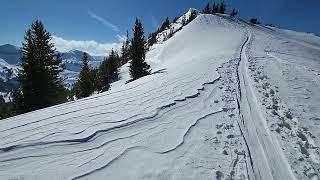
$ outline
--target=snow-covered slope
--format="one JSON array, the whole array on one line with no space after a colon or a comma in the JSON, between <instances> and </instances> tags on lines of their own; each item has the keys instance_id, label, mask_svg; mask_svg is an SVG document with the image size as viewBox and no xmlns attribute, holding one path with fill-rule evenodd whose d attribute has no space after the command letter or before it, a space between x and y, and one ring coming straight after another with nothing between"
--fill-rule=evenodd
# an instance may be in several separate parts
<instances>
[{"instance_id":1,"label":"snow-covered slope","mask_svg":"<svg viewBox=\"0 0 320 180\"><path fill-rule=\"evenodd\" d=\"M198 10L191 8L190 8L187 13L186 13L177 19L176 21L171 23L167 29L157 34L156 40L157 38L157 43L161 43L168 39L168 35L169 37L171 33L172 35L182 29L183 27L189 19L191 15L193 12L197 14L199 13Z\"/></svg>"},{"instance_id":2,"label":"snow-covered slope","mask_svg":"<svg viewBox=\"0 0 320 180\"><path fill-rule=\"evenodd\" d=\"M319 127L320 109L319 50L297 42L296 38L272 29L248 24L236 18L216 15L199 15L196 19L179 31L171 38L161 43L155 44L147 54L147 61L152 65L153 74L127 84L113 84L112 90L83 99L29 113L0 121L0 179L267 179L317 179L319 172L319 143L320 134ZM128 77L126 65L121 72L122 77Z\"/></svg>"}]
</instances>

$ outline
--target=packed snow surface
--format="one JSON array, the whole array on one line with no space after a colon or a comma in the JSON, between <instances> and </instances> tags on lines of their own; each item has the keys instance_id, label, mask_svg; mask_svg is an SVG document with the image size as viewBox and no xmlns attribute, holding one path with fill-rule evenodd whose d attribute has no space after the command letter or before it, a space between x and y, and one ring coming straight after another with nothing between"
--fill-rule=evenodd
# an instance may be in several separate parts
<instances>
[{"instance_id":1,"label":"packed snow surface","mask_svg":"<svg viewBox=\"0 0 320 180\"><path fill-rule=\"evenodd\" d=\"M121 80L112 84L110 91L79 100L25 114L0 121L0 179L191 179L314 179L319 179L320 158L319 154L320 136L320 40L316 36L268 27L251 25L237 18L217 15L199 15L195 20L175 33L173 37L151 47L146 58L155 73L125 85L129 77L127 64L120 71Z\"/></svg>"}]
</instances>

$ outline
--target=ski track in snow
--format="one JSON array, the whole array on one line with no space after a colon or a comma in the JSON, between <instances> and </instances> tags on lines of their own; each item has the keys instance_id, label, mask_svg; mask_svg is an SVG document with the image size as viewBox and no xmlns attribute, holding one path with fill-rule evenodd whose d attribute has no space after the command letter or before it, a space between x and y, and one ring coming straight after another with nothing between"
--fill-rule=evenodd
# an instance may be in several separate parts
<instances>
[{"instance_id":1,"label":"ski track in snow","mask_svg":"<svg viewBox=\"0 0 320 180\"><path fill-rule=\"evenodd\" d=\"M253 41L249 44L247 52L247 75L251 80L251 92L255 92L256 102L249 104L260 108L260 116L263 116L265 128L269 133L276 148L274 150L279 151L275 154L282 155L269 163L272 168L277 167L274 163L284 163L280 168L271 171L275 179L318 179L319 169L319 151L317 137L319 137L318 132L314 127L316 122L313 118L318 116L320 104L317 96L315 92L319 92L319 83L316 68L320 64L315 59L320 53L310 49L310 46L303 46L295 41L291 41L280 36L278 32L264 32L262 33L258 31L253 34ZM278 57L278 55L291 57L285 60ZM267 160L278 156L272 154ZM283 177L279 178L278 173L283 173ZM270 152L270 145L265 149ZM298 54L298 56L291 56L294 54ZM276 161L282 158L281 162ZM304 61L299 61L301 57ZM305 52L311 52L306 55ZM317 133L317 136L312 135ZM286 171L288 175L284 174Z\"/></svg>"},{"instance_id":2,"label":"ski track in snow","mask_svg":"<svg viewBox=\"0 0 320 180\"><path fill-rule=\"evenodd\" d=\"M240 19L222 15L201 15L170 38L153 46L147 54L146 60L150 63L155 73L128 84L122 85L128 77L128 66L121 68L121 80L113 84L110 91L79 100L51 107L0 121L0 179L190 179L313 179L318 179L320 158L319 153L319 103L319 72L320 64L317 59L320 54L317 40L309 41L310 36L303 42L298 41L304 38L303 34L297 34L272 28L250 24ZM301 59L306 59L303 65Z\"/></svg>"},{"instance_id":3,"label":"ski track in snow","mask_svg":"<svg viewBox=\"0 0 320 180\"><path fill-rule=\"evenodd\" d=\"M247 50L247 46L250 45L253 37L251 32L249 32L248 38L244 47L241 53L240 77L241 87L240 87L242 96L240 108L243 115L244 121L243 126L247 135L247 139L250 143L249 147L254 164L253 167L256 179L295 179L291 171L290 167L286 161L286 159L283 155L280 147L277 142L277 140L269 131L267 127L267 123L258 103L257 97L256 97L251 80L247 71L248 63Z\"/></svg>"}]
</instances>

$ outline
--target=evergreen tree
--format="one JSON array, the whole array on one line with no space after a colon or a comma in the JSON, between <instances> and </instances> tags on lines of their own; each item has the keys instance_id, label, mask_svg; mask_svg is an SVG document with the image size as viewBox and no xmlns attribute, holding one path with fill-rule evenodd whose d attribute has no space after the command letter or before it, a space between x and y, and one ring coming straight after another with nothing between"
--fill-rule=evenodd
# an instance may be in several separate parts
<instances>
[{"instance_id":1,"label":"evergreen tree","mask_svg":"<svg viewBox=\"0 0 320 180\"><path fill-rule=\"evenodd\" d=\"M207 14L210 14L212 11L210 7L210 5L208 2L203 11L203 13Z\"/></svg>"},{"instance_id":2,"label":"evergreen tree","mask_svg":"<svg viewBox=\"0 0 320 180\"><path fill-rule=\"evenodd\" d=\"M224 14L226 13L226 6L223 0L219 5L219 13Z\"/></svg>"},{"instance_id":3,"label":"evergreen tree","mask_svg":"<svg viewBox=\"0 0 320 180\"><path fill-rule=\"evenodd\" d=\"M84 52L83 55L82 64L82 68L79 76L78 85L77 83L79 90L79 94L78 92L77 98L81 98L90 96L94 91L94 89L93 80L91 75L91 71L89 67L88 54Z\"/></svg>"},{"instance_id":4,"label":"evergreen tree","mask_svg":"<svg viewBox=\"0 0 320 180\"><path fill-rule=\"evenodd\" d=\"M215 3L214 3L212 7L212 14L218 13L219 7L219 5Z\"/></svg>"},{"instance_id":5,"label":"evergreen tree","mask_svg":"<svg viewBox=\"0 0 320 180\"><path fill-rule=\"evenodd\" d=\"M258 22L257 18L251 18L250 21L250 23L254 24L258 24Z\"/></svg>"},{"instance_id":6,"label":"evergreen tree","mask_svg":"<svg viewBox=\"0 0 320 180\"><path fill-rule=\"evenodd\" d=\"M21 114L27 112L26 109L27 109L25 105L21 87L18 88L12 91L12 101L14 105L14 109L15 109L17 114Z\"/></svg>"},{"instance_id":7,"label":"evergreen tree","mask_svg":"<svg viewBox=\"0 0 320 180\"><path fill-rule=\"evenodd\" d=\"M147 41L148 45L148 47L150 47L157 42L157 35L162 32L170 28L170 22L168 16L162 24L161 27L157 29L158 30L154 32L149 34ZM174 20L174 22L178 19L177 16Z\"/></svg>"},{"instance_id":8,"label":"evergreen tree","mask_svg":"<svg viewBox=\"0 0 320 180\"><path fill-rule=\"evenodd\" d=\"M185 15L184 17L183 15L181 23L183 25L181 26L185 26L187 23Z\"/></svg>"},{"instance_id":9,"label":"evergreen tree","mask_svg":"<svg viewBox=\"0 0 320 180\"><path fill-rule=\"evenodd\" d=\"M174 34L174 32L173 28L170 28L170 30L166 38L166 40L170 39Z\"/></svg>"},{"instance_id":10,"label":"evergreen tree","mask_svg":"<svg viewBox=\"0 0 320 180\"><path fill-rule=\"evenodd\" d=\"M148 46L150 47L157 42L157 35L159 31L159 28L157 31L149 34L148 39Z\"/></svg>"},{"instance_id":11,"label":"evergreen tree","mask_svg":"<svg viewBox=\"0 0 320 180\"><path fill-rule=\"evenodd\" d=\"M109 55L109 57L104 60L100 66L99 70L100 70L101 81L103 89L101 90L105 91L109 89L109 84L118 80L119 79L118 74L119 74L119 70L117 64L118 61L120 61L120 59L117 53L112 48L112 50Z\"/></svg>"},{"instance_id":12,"label":"evergreen tree","mask_svg":"<svg viewBox=\"0 0 320 180\"><path fill-rule=\"evenodd\" d=\"M161 32L169 28L170 24L169 18L167 17L161 26L159 32Z\"/></svg>"},{"instance_id":13,"label":"evergreen tree","mask_svg":"<svg viewBox=\"0 0 320 180\"><path fill-rule=\"evenodd\" d=\"M188 24L192 21L197 17L197 12L193 10L193 12L192 10L189 18L186 23L187 24Z\"/></svg>"},{"instance_id":14,"label":"evergreen tree","mask_svg":"<svg viewBox=\"0 0 320 180\"><path fill-rule=\"evenodd\" d=\"M37 20L32 24L30 29L26 33L24 42L22 45L21 69L18 75L18 80L21 86L15 96L15 104L19 103L18 108L19 106L18 112L21 113L27 112L43 108L64 102L67 96L66 91L63 86L63 80L59 75L64 69L60 55L56 53L54 45L51 41L51 37L50 33L46 31L43 24Z\"/></svg>"},{"instance_id":15,"label":"evergreen tree","mask_svg":"<svg viewBox=\"0 0 320 180\"><path fill-rule=\"evenodd\" d=\"M90 73L91 75L94 88L94 90L99 91L97 92L108 90L109 88L109 84L105 85L103 83L102 74L101 76L100 69L96 68L95 68L93 69L92 69Z\"/></svg>"},{"instance_id":16,"label":"evergreen tree","mask_svg":"<svg viewBox=\"0 0 320 180\"><path fill-rule=\"evenodd\" d=\"M220 11L221 3L217 3L216 8L216 13L220 13Z\"/></svg>"},{"instance_id":17,"label":"evergreen tree","mask_svg":"<svg viewBox=\"0 0 320 180\"><path fill-rule=\"evenodd\" d=\"M276 27L274 24L270 23L269 24L265 24L265 26Z\"/></svg>"},{"instance_id":18,"label":"evergreen tree","mask_svg":"<svg viewBox=\"0 0 320 180\"><path fill-rule=\"evenodd\" d=\"M16 115L15 107L13 103L11 102L7 102L9 103L0 104L0 120L3 119L11 117Z\"/></svg>"},{"instance_id":19,"label":"evergreen tree","mask_svg":"<svg viewBox=\"0 0 320 180\"><path fill-rule=\"evenodd\" d=\"M79 78L78 81L74 83L71 90L70 91L68 98L69 101L72 101L76 98L74 97L79 98L80 98L80 93L79 82Z\"/></svg>"},{"instance_id":20,"label":"evergreen tree","mask_svg":"<svg viewBox=\"0 0 320 180\"><path fill-rule=\"evenodd\" d=\"M107 72L108 82L110 83L114 82L118 80L118 76L119 72L118 68L117 63L119 59L119 57L117 53L112 49L109 55L107 63Z\"/></svg>"},{"instance_id":21,"label":"evergreen tree","mask_svg":"<svg viewBox=\"0 0 320 180\"><path fill-rule=\"evenodd\" d=\"M231 17L232 15L233 17L237 15L238 13L238 11L234 8L231 13Z\"/></svg>"},{"instance_id":22,"label":"evergreen tree","mask_svg":"<svg viewBox=\"0 0 320 180\"><path fill-rule=\"evenodd\" d=\"M179 18L179 16L178 16L174 18L173 21L175 24Z\"/></svg>"},{"instance_id":23,"label":"evergreen tree","mask_svg":"<svg viewBox=\"0 0 320 180\"><path fill-rule=\"evenodd\" d=\"M104 91L108 91L110 87L110 85L109 78L110 80L108 73L110 72L109 67L110 69L109 61L108 63L109 60L110 59L106 58L105 59L101 64L99 68L99 77L101 84L101 88L102 86L101 90Z\"/></svg>"},{"instance_id":24,"label":"evergreen tree","mask_svg":"<svg viewBox=\"0 0 320 180\"><path fill-rule=\"evenodd\" d=\"M133 30L134 32L134 37L132 38L131 47L131 60L129 68L130 68L130 74L132 78L132 80L135 80L150 74L150 67L145 61L145 52L146 54L144 35L144 30L142 25L139 19L137 18L135 22L135 25Z\"/></svg>"},{"instance_id":25,"label":"evergreen tree","mask_svg":"<svg viewBox=\"0 0 320 180\"><path fill-rule=\"evenodd\" d=\"M123 43L121 50L121 62L119 66L119 67L127 63L128 63L128 62L130 58L130 44L128 30L127 33L125 41Z\"/></svg>"}]
</instances>

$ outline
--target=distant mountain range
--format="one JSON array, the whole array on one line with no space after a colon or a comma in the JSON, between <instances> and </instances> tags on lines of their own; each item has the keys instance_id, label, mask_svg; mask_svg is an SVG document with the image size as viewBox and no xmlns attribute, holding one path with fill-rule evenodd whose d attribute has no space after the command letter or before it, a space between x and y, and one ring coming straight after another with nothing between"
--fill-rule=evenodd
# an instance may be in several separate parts
<instances>
[{"instance_id":1,"label":"distant mountain range","mask_svg":"<svg viewBox=\"0 0 320 180\"><path fill-rule=\"evenodd\" d=\"M10 44L6 44L4 45L0 45L0 95L3 95L5 99L9 96L9 92L14 88L18 86L16 78L20 67L20 59L22 55L21 48ZM78 77L79 73L81 69L81 64L83 55L83 51L77 50L70 50L72 51L60 53L62 54L63 63L65 64L65 70L62 74L65 79L66 87L71 88L76 81ZM93 67L99 66L101 62L104 58L103 56L95 56L89 55L89 64Z\"/></svg>"}]
</instances>

